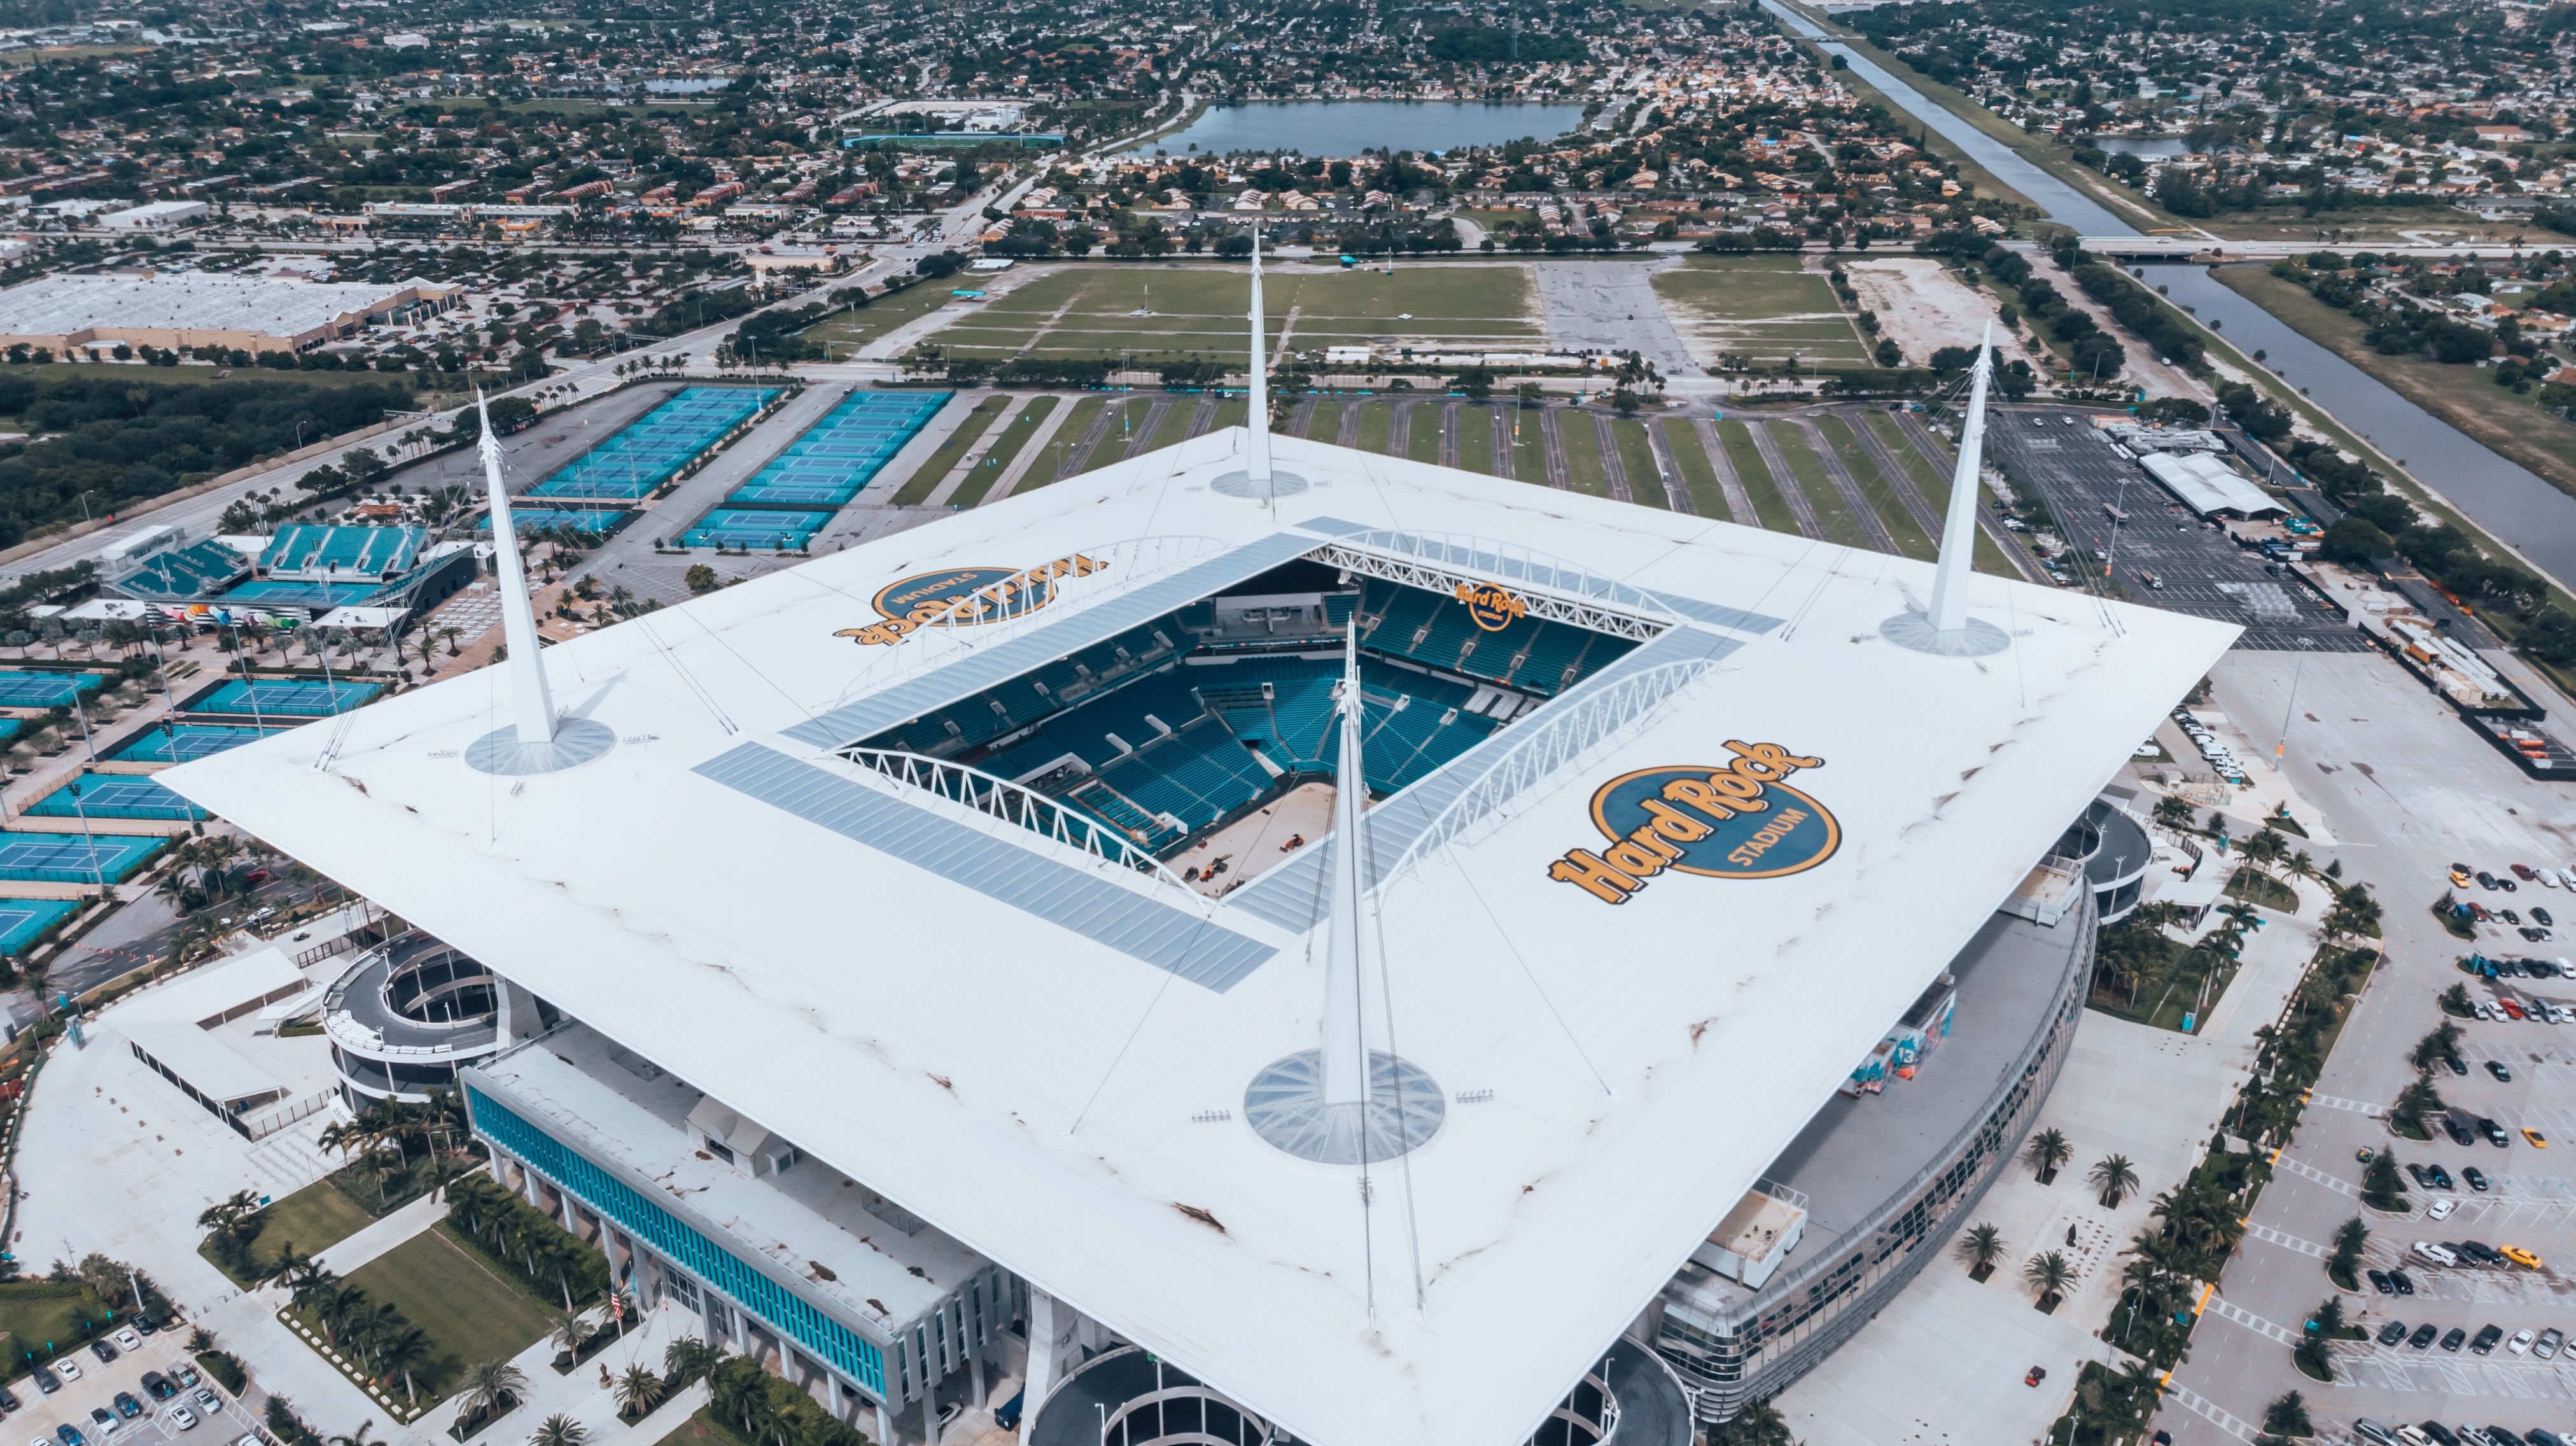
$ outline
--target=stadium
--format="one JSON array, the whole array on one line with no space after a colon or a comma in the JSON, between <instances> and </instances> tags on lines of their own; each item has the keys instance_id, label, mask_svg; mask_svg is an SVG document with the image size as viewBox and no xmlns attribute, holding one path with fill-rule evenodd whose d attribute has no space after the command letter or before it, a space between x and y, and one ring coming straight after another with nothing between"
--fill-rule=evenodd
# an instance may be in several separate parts
<instances>
[{"instance_id":1,"label":"stadium","mask_svg":"<svg viewBox=\"0 0 2576 1446\"><path fill-rule=\"evenodd\" d=\"M2199 619L1254 430L1219 432L883 538L481 671L170 770L166 784L382 904L489 974L494 1046L455 1065L497 1176L598 1246L644 1303L680 1306L880 1440L938 1440L944 1415L1017 1378L1022 1437L1051 1445L1306 1441L1334 1446L1679 1443L1813 1366L1921 1267L2017 1146L2080 1013L2099 901L2126 873L2059 857L2134 746L2223 652L2235 630ZM1974 492L1943 549L1965 559Z\"/></svg>"}]
</instances>

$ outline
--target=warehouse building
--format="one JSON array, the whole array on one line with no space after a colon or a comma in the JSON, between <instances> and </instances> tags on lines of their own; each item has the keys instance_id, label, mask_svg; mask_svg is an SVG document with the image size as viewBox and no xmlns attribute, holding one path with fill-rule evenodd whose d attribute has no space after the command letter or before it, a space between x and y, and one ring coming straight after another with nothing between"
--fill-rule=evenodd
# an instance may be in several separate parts
<instances>
[{"instance_id":1,"label":"warehouse building","mask_svg":"<svg viewBox=\"0 0 2576 1446\"><path fill-rule=\"evenodd\" d=\"M416 279L390 284L331 283L196 274L166 275L142 274L51 276L0 292L0 348L19 345L45 348L61 355L122 344L177 349L212 346L253 352L305 350L352 336L364 325L442 313L462 303L463 288Z\"/></svg>"}]
</instances>

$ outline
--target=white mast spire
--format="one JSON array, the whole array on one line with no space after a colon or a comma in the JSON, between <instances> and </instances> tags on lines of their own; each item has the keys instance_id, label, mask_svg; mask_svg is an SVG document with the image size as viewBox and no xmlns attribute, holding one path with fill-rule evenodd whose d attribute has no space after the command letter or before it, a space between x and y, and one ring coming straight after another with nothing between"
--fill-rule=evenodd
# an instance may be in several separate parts
<instances>
[{"instance_id":1,"label":"white mast spire","mask_svg":"<svg viewBox=\"0 0 2576 1446\"><path fill-rule=\"evenodd\" d=\"M1360 914L1365 877L1361 857L1361 818L1366 786L1362 763L1363 703L1356 644L1356 610L1346 634L1345 670L1339 703L1341 744L1336 770L1335 821L1330 864L1326 991L1319 1071L1322 1101L1325 1106L1359 1106L1367 1099L1369 1069L1361 1006L1362 985Z\"/></svg>"},{"instance_id":2,"label":"white mast spire","mask_svg":"<svg viewBox=\"0 0 2576 1446\"><path fill-rule=\"evenodd\" d=\"M1987 390L1993 363L1990 321L1984 330L1972 374L1971 395L1963 423L1927 619L1935 633L1955 633L1967 626L1967 589L1973 566Z\"/></svg>"},{"instance_id":3,"label":"white mast spire","mask_svg":"<svg viewBox=\"0 0 2576 1446\"><path fill-rule=\"evenodd\" d=\"M478 449L485 473L506 648L512 686L517 743L542 745L554 742L557 721L540 655L538 635L517 542L510 502L501 473L501 449L489 419L487 402L478 386L476 398L481 431Z\"/></svg>"},{"instance_id":4,"label":"white mast spire","mask_svg":"<svg viewBox=\"0 0 2576 1446\"><path fill-rule=\"evenodd\" d=\"M1260 250L1260 235L1256 227L1252 237L1250 304L1250 388L1248 420L1247 475L1254 487L1266 492L1272 477L1267 399L1266 358L1267 345Z\"/></svg>"}]
</instances>

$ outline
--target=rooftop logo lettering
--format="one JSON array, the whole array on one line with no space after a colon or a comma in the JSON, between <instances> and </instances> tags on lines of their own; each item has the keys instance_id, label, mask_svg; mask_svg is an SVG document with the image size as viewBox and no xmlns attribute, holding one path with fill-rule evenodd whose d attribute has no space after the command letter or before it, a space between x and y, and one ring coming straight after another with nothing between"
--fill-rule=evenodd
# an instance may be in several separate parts
<instances>
[{"instance_id":1,"label":"rooftop logo lettering","mask_svg":"<svg viewBox=\"0 0 2576 1446\"><path fill-rule=\"evenodd\" d=\"M871 601L884 621L835 632L862 645L892 645L925 625L972 626L1025 616L1053 601L1057 579L1087 576L1109 565L1078 553L1026 569L966 566L913 575L888 584Z\"/></svg>"},{"instance_id":2,"label":"rooftop logo lettering","mask_svg":"<svg viewBox=\"0 0 2576 1446\"><path fill-rule=\"evenodd\" d=\"M1499 632L1521 618L1527 612L1523 599L1496 584L1461 581L1455 585L1455 598L1468 608L1472 620L1484 631Z\"/></svg>"},{"instance_id":3,"label":"rooftop logo lettering","mask_svg":"<svg viewBox=\"0 0 2576 1446\"><path fill-rule=\"evenodd\" d=\"M1592 798L1591 817L1611 843L1597 851L1577 847L1551 862L1548 877L1579 887L1608 904L1624 903L1664 871L1734 879L1772 878L1801 872L1824 863L1840 846L1839 824L1814 797L1785 783L1795 773L1824 765L1822 758L1793 754L1779 744L1729 741L1723 746L1736 757L1724 765L1666 765L1629 772L1602 785Z\"/></svg>"}]
</instances>

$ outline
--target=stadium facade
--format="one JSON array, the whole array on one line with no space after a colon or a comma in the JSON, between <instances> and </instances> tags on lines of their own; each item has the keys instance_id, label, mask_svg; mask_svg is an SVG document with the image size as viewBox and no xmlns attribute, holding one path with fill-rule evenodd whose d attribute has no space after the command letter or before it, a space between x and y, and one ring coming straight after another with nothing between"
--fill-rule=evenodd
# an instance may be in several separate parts
<instances>
[{"instance_id":1,"label":"stadium facade","mask_svg":"<svg viewBox=\"0 0 2576 1446\"><path fill-rule=\"evenodd\" d=\"M1345 1446L1677 1441L1809 1368L1917 1271L2019 1141L2078 1017L2103 883L2081 856L2105 782L2234 635L2223 624L1252 431L1217 433L892 536L550 650L512 646L508 678L458 679L170 771L169 785L426 928L487 970L493 1047L455 1066L498 1176L603 1248L621 1285L684 1309L882 1438L937 1437L943 1407L984 1403L997 1364L1023 1378L1023 1435L1042 1443L1299 1440ZM505 626L532 630L510 556L502 551ZM1961 489L1944 556L1968 555L1974 489Z\"/></svg>"},{"instance_id":2,"label":"stadium facade","mask_svg":"<svg viewBox=\"0 0 2576 1446\"><path fill-rule=\"evenodd\" d=\"M172 620L199 625L235 626L254 622L291 628L314 622L397 629L470 584L481 572L472 544L438 540L425 528L295 524L267 537L192 538L173 531L147 552L118 560L103 587L109 594L144 602Z\"/></svg>"}]
</instances>

